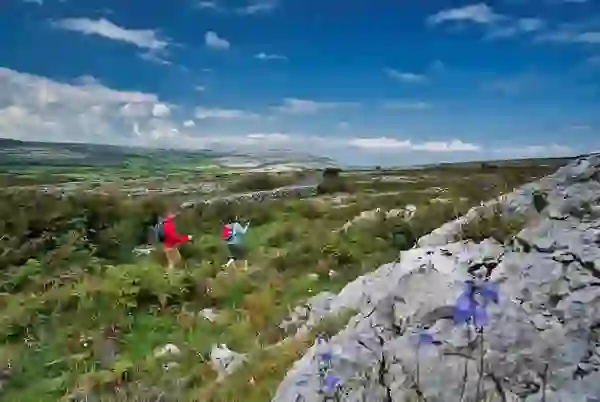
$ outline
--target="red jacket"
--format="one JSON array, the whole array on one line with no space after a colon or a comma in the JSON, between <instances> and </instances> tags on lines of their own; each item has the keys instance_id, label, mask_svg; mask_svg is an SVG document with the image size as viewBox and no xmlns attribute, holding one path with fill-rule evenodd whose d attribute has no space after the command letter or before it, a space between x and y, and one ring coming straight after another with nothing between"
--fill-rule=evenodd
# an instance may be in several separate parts
<instances>
[{"instance_id":1,"label":"red jacket","mask_svg":"<svg viewBox=\"0 0 600 402\"><path fill-rule=\"evenodd\" d=\"M163 241L162 243L164 247L171 248L188 241L190 236L186 235L181 235L176 232L173 220L171 217L163 217Z\"/></svg>"}]
</instances>

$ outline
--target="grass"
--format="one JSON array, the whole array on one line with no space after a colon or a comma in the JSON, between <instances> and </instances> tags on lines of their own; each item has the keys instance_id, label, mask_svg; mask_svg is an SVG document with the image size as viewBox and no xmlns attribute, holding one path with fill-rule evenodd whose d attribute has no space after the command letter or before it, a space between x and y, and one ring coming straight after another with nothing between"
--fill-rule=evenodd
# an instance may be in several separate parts
<instances>
[{"instance_id":1,"label":"grass","mask_svg":"<svg viewBox=\"0 0 600 402\"><path fill-rule=\"evenodd\" d=\"M462 226L461 231L457 236L457 239L469 239L475 242L480 242L487 238L492 238L497 241L504 244L520 232L524 227L527 222L525 216L513 215L505 215L497 206L493 206L488 209L481 211L475 219Z\"/></svg>"},{"instance_id":2,"label":"grass","mask_svg":"<svg viewBox=\"0 0 600 402\"><path fill-rule=\"evenodd\" d=\"M482 174L479 170L439 169L405 171L414 180L383 185L355 185L369 173L346 174L347 194L324 195L306 200L285 200L200 207L182 211L176 222L179 232L194 234L195 241L180 248L185 262L177 271L165 276L160 252L144 257L134 257L130 249L143 242L149 214L167 200L163 198L150 199L104 198L91 195L58 200L25 194L4 197L0 206L0 220L4 235L0 243L0 261L7 267L0 271L0 368L10 366L10 374L4 382L3 400L26 402L56 401L79 390L105 401L140 401L159 389L180 401L268 401L286 372L313 342L316 331L336 332L348 321L348 314L330 318L303 336L291 337L278 326L291 308L323 290L337 292L349 281L397 257L399 249L412 247L414 240L478 203L483 193L490 197L553 170L523 167L496 170ZM250 271L221 270L227 256L219 239L220 220L229 213L253 220L247 239ZM515 233L523 222L492 214L463 227L463 236L478 241L490 236L503 240ZM221 383L215 383L216 375L208 360L212 344L226 344L231 350L247 354L247 362ZM345 233L336 230L364 210L401 208L408 204L417 205L417 213L408 224L400 218L379 218L354 225ZM153 351L169 342L181 349L177 367L165 370L165 361L155 357ZM202 309L213 309L218 317L212 322L201 315ZM449 198L448 204L433 202L436 197ZM399 241L391 236L394 231L404 234ZM106 348L112 344L114 355L107 356Z\"/></svg>"}]
</instances>

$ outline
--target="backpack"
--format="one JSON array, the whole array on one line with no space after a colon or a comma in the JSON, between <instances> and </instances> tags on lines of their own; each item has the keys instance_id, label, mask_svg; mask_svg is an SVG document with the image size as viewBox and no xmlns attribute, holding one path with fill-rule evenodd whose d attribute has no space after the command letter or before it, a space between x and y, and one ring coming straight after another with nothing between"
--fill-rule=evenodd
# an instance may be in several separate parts
<instances>
[{"instance_id":1,"label":"backpack","mask_svg":"<svg viewBox=\"0 0 600 402\"><path fill-rule=\"evenodd\" d=\"M153 240L156 243L162 243L164 240L164 229L163 224L164 222L162 218L159 218L157 223L156 224L152 226L152 230Z\"/></svg>"},{"instance_id":2,"label":"backpack","mask_svg":"<svg viewBox=\"0 0 600 402\"><path fill-rule=\"evenodd\" d=\"M225 241L229 241L232 239L233 235L233 231L230 224L227 224L223 226L221 235L221 239Z\"/></svg>"}]
</instances>

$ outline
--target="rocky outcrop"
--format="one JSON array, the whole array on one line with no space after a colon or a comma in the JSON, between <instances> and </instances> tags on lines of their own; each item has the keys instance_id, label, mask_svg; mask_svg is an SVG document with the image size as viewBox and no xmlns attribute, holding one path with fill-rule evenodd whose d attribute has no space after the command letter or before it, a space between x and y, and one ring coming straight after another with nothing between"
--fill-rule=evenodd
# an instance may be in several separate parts
<instances>
[{"instance_id":1,"label":"rocky outcrop","mask_svg":"<svg viewBox=\"0 0 600 402\"><path fill-rule=\"evenodd\" d=\"M345 223L338 231L346 232L351 227L362 222L372 222L379 218L383 218L387 219L391 218L400 217L407 221L413 218L417 210L416 206L408 203L403 209L391 209L387 211L378 208L361 212L361 213Z\"/></svg>"},{"instance_id":2,"label":"rocky outcrop","mask_svg":"<svg viewBox=\"0 0 600 402\"><path fill-rule=\"evenodd\" d=\"M289 186L271 190L258 191L213 198L208 200L198 201L191 201L185 202L180 206L183 208L193 207L194 205L204 203L204 204L227 203L236 203L253 201L256 202L285 198L302 198L313 197L317 195L317 185L304 185L302 186Z\"/></svg>"},{"instance_id":3,"label":"rocky outcrop","mask_svg":"<svg viewBox=\"0 0 600 402\"><path fill-rule=\"evenodd\" d=\"M402 252L399 263L387 264L347 285L338 295L327 295L317 315L324 316L350 308L360 311L341 332L329 340L329 371L336 376L335 400L380 402L403 401L560 401L579 402L600 400L600 156L591 156L560 169L554 174L472 210L465 216L447 224L419 240L419 247ZM520 213L528 217L529 224L507 245L488 239L478 244L467 241L452 243L462 224L493 204L506 214ZM280 385L272 401L296 401L313 402L326 400L321 364L322 355L314 345L290 370ZM500 300L487 306L488 322L479 332L471 325L454 322L455 303L467 280L483 280L497 284ZM536 205L534 194L542 195L547 205ZM421 338L429 340L424 344L415 343Z\"/></svg>"}]
</instances>

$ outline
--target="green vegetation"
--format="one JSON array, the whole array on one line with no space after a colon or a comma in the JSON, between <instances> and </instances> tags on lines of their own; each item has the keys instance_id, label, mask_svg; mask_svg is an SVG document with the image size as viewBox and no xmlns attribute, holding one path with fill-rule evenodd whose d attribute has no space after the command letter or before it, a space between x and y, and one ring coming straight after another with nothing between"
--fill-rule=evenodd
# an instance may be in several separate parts
<instances>
[{"instance_id":1,"label":"green vegetation","mask_svg":"<svg viewBox=\"0 0 600 402\"><path fill-rule=\"evenodd\" d=\"M492 238L501 243L505 243L511 239L523 229L526 223L525 217L517 215L509 216L502 213L497 206L495 206L481 211L477 218L462 226L461 233L458 234L458 239L469 239L476 242L480 242L487 238Z\"/></svg>"},{"instance_id":2,"label":"green vegetation","mask_svg":"<svg viewBox=\"0 0 600 402\"><path fill-rule=\"evenodd\" d=\"M441 167L421 170L362 172L339 172L325 175L319 196L304 200L289 199L264 202L215 203L182 210L176 221L179 232L194 234L194 241L181 247L184 264L172 274L165 274L160 251L138 257L132 249L145 243L153 215L178 199L165 194L136 198L120 195L77 194L61 197L8 186L0 195L0 370L7 369L0 393L2 400L25 402L57 401L66 396L94 395L100 401L142 401L163 393L166 400L216 402L267 401L291 365L311 345L317 330L335 332L347 322L348 314L328 319L310 332L294 338L278 327L290 308L323 290L337 291L354 278L398 257L398 250L412 247L416 239L476 204L554 170L554 166L542 168L532 165L495 169ZM230 214L253 220L248 236L250 270L224 272L220 265L227 259L219 239L221 220ZM213 344L226 344L231 350L247 354L246 362L233 374L218 383L208 357ZM520 223L505 224L503 218L494 214L464 228L463 236L478 241L491 235L501 240L514 233ZM292 175L256 174L247 176L225 175L211 179L239 187L235 190L263 188L301 177ZM171 342L181 350L176 366L155 355L153 351ZM407 222L401 213L385 213L410 204L417 206L417 213ZM362 213L380 207L381 213L354 222L346 231L339 228ZM206 308L215 311L214 321L202 315Z\"/></svg>"}]
</instances>

